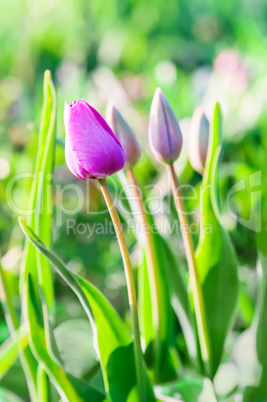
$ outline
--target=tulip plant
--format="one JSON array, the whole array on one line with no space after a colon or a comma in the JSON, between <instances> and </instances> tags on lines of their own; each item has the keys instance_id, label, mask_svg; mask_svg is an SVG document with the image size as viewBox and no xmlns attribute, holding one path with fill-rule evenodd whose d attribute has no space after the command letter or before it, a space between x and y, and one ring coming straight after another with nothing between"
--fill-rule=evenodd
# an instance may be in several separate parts
<instances>
[{"instance_id":1,"label":"tulip plant","mask_svg":"<svg viewBox=\"0 0 267 402\"><path fill-rule=\"evenodd\" d=\"M156 90L152 103L148 131L148 141L153 155L166 171L182 236L184 254L178 261L172 246L178 240L165 237L158 231L151 231L155 218L148 208L136 176L135 167L141 157L141 148L132 129L112 103L107 106L106 120L84 99L66 103L64 112L66 165L76 180L95 181L103 195L115 232L124 268L130 316L128 322L121 318L104 294L87 280L71 271L53 251L51 238L52 184L55 144L56 98L50 72L46 71L44 81L44 99L35 172L28 209L37 211L27 217L27 222L20 216L19 224L26 237L20 275L20 309L16 308L8 277L0 265L0 275L3 293L2 303L11 337L0 347L0 375L3 379L18 358L25 374L30 401L102 401L123 402L182 401L186 402L226 400L267 401L267 364L265 348L266 322L266 292L264 234L259 235L259 298L254 320L250 328L235 339L235 346L230 353L227 343L231 336L239 295L238 260L229 235L224 227L219 207L218 186L218 166L222 143L222 115L218 102L214 106L210 123L202 106L197 107L193 115L188 150L188 157L192 167L202 176L200 203L201 227L197 247L192 236L182 188L175 167L183 145L183 134L174 112L160 89ZM74 376L67 368L56 335L56 301L53 283L54 270L77 297L89 320L93 336L87 343L87 348L95 351L99 362L87 376ZM124 191L133 215L147 229L143 237L136 236L136 242L142 256L142 261L135 272L119 215L109 187L108 177L115 174L117 186L128 185ZM239 358L235 350L239 348L246 354L246 345L254 350L254 366L250 369L251 377L246 381L238 379L238 373L246 362ZM10 399L3 386L2 401L20 401L15 385ZM181 341L177 342L178 333L185 344L181 351ZM232 371L232 379L222 373ZM220 382L226 390L221 391ZM96 377L102 379L97 384Z\"/></svg>"}]
</instances>

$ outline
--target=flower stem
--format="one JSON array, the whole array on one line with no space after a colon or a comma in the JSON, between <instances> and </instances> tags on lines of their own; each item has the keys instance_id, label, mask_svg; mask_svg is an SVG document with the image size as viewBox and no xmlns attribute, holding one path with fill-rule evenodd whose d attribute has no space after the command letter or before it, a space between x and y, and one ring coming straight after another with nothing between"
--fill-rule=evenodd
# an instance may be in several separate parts
<instances>
[{"instance_id":1,"label":"flower stem","mask_svg":"<svg viewBox=\"0 0 267 402\"><path fill-rule=\"evenodd\" d=\"M172 191L176 206L180 223L182 227L182 233L186 256L188 264L190 280L191 282L193 297L195 310L197 326L199 336L202 359L205 365L210 361L210 349L204 305L202 290L199 277L194 252L194 247L183 200L182 195L177 176L176 175L173 164L166 166L170 176Z\"/></svg>"},{"instance_id":2,"label":"flower stem","mask_svg":"<svg viewBox=\"0 0 267 402\"><path fill-rule=\"evenodd\" d=\"M122 228L121 222L114 204L112 197L105 179L100 179L99 183L105 200L114 226L118 241L123 261L126 279L129 303L133 322L134 344L135 361L137 378L137 382L140 402L146 401L146 380L144 368L142 348L141 347L139 324L137 306L137 302L134 278L130 257L124 234Z\"/></svg>"},{"instance_id":3,"label":"flower stem","mask_svg":"<svg viewBox=\"0 0 267 402\"><path fill-rule=\"evenodd\" d=\"M161 363L160 348L161 339L164 341L166 337L165 329L167 325L162 321L168 318L164 317L163 304L162 306L163 300L161 289L159 268L155 245L152 234L150 230L150 222L144 207L143 201L141 196L137 179L132 168L128 168L126 172L129 181L132 186L132 190L137 202L138 207L141 215L143 226L148 228L145 232L145 249L147 258L150 282L153 307L153 312L155 312L153 319L156 329L155 358L156 361L155 366L155 381L157 382L160 376Z\"/></svg>"}]
</instances>

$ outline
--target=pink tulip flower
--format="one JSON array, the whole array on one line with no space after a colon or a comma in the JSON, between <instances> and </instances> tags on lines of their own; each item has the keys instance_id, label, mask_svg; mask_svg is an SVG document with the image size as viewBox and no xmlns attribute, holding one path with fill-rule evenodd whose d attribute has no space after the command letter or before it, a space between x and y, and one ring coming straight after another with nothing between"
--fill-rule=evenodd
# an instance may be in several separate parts
<instances>
[{"instance_id":1,"label":"pink tulip flower","mask_svg":"<svg viewBox=\"0 0 267 402\"><path fill-rule=\"evenodd\" d=\"M66 162L69 169L75 176L84 180L102 179L122 169L125 163L125 155L120 143L109 126L99 113L84 100L73 101L71 104L65 103L64 116L65 131L66 135L65 144L65 152Z\"/></svg>"}]
</instances>

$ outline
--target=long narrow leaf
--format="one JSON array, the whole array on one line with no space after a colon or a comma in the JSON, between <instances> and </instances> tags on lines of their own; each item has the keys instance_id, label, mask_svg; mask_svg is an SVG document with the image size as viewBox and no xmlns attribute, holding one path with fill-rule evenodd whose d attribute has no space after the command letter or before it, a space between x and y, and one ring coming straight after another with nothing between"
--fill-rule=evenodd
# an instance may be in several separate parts
<instances>
[{"instance_id":1,"label":"long narrow leaf","mask_svg":"<svg viewBox=\"0 0 267 402\"><path fill-rule=\"evenodd\" d=\"M171 295L171 300L173 308L180 323L185 339L188 353L192 361L196 363L197 357L197 336L195 327L193 314L191 308L189 299L189 295L184 278L183 278L176 260L171 249L165 240L162 237L162 242L164 251L164 255L166 263L166 269L168 274L169 284Z\"/></svg>"},{"instance_id":2,"label":"long narrow leaf","mask_svg":"<svg viewBox=\"0 0 267 402\"><path fill-rule=\"evenodd\" d=\"M40 363L44 365L45 369L54 383L61 397L65 401L71 401L76 402L88 400L97 402L103 400L105 397L96 390L79 380L66 373L60 365L51 357L47 348L47 345L45 329L47 326L45 322L46 317L43 314L43 308L41 299L36 282L33 277L29 274L27 283L26 285L27 305L29 319L30 333L30 337L35 354Z\"/></svg>"},{"instance_id":3,"label":"long narrow leaf","mask_svg":"<svg viewBox=\"0 0 267 402\"><path fill-rule=\"evenodd\" d=\"M267 321L266 308L267 310L267 284L266 280L267 268L267 252L265 246L263 250L258 241L258 248L261 250L259 254L260 260L257 268L258 280L258 294L257 307L255 311L255 315L251 327L240 335L237 341L238 350L242 352L235 357L239 369L246 369L250 376L246 376L247 383L244 384L244 375L242 378L243 385L246 385L244 392L244 396L243 400L246 402L255 401L263 401L267 400L267 368L266 345ZM246 350L241 349L243 339L246 339ZM247 364L244 368L244 354L247 355ZM252 362L251 356L255 357ZM240 358L240 361L236 358Z\"/></svg>"},{"instance_id":4,"label":"long narrow leaf","mask_svg":"<svg viewBox=\"0 0 267 402\"><path fill-rule=\"evenodd\" d=\"M11 368L18 358L19 354L20 348L24 349L28 344L28 332L25 326L19 329L15 332L1 345L0 350L0 379L5 375L7 371Z\"/></svg>"},{"instance_id":5,"label":"long narrow leaf","mask_svg":"<svg viewBox=\"0 0 267 402\"><path fill-rule=\"evenodd\" d=\"M144 259L138 270L138 278L139 286L138 290L139 300L139 312L142 334L147 348L153 350L153 373L156 382L160 382L169 381L175 378L176 374L171 362L168 358L171 341L171 333L173 322L173 316L171 308L170 295L166 271L165 266L165 262L162 258L162 254L161 243L158 235L151 230L155 225L153 217L151 213L140 214L141 212L132 188L126 180L124 172L119 172L118 177L123 187L130 207L135 220L137 228L143 227L146 231L149 224L149 230L146 235L137 237L144 255ZM139 241L141 237L143 241Z\"/></svg>"},{"instance_id":6,"label":"long narrow leaf","mask_svg":"<svg viewBox=\"0 0 267 402\"><path fill-rule=\"evenodd\" d=\"M95 348L100 355L103 374L106 381L106 388L112 394L110 387L109 378L107 367L112 358L112 368L118 359L120 360L120 365L127 368L129 365L134 364L134 355L129 353L121 355L118 350L131 344L132 340L125 325L120 318L117 313L104 296L92 285L83 279L73 274L69 270L53 252L45 246L26 224L21 217L19 220L20 226L27 237L43 255L45 255L61 276L77 295L85 310L90 320L93 327L93 331L95 338ZM153 392L149 381L147 378L147 402L154 401ZM127 401L132 402L136 401L136 389L131 390L127 388L127 392L131 392ZM118 383L127 386L126 381L122 381L121 374L117 373ZM128 376L127 370L125 370L125 376ZM114 376L112 376L112 382L114 385Z\"/></svg>"},{"instance_id":7,"label":"long narrow leaf","mask_svg":"<svg viewBox=\"0 0 267 402\"><path fill-rule=\"evenodd\" d=\"M38 365L37 376L37 397L39 401L45 402L49 402L49 396L50 398L49 392L49 388L48 377L42 364L40 364Z\"/></svg>"},{"instance_id":8,"label":"long narrow leaf","mask_svg":"<svg viewBox=\"0 0 267 402\"><path fill-rule=\"evenodd\" d=\"M3 293L3 306L7 323L9 330L12 335L19 329L19 321L14 307L12 301L11 293L5 273L0 263L0 277L2 285ZM36 396L36 381L37 363L32 354L30 348L26 344L25 348L19 347L19 355L26 378L29 392L31 399L35 400Z\"/></svg>"},{"instance_id":9,"label":"long narrow leaf","mask_svg":"<svg viewBox=\"0 0 267 402\"><path fill-rule=\"evenodd\" d=\"M0 400L3 402L24 402L24 400L14 393L4 388L0 387Z\"/></svg>"},{"instance_id":10,"label":"long narrow leaf","mask_svg":"<svg viewBox=\"0 0 267 402\"><path fill-rule=\"evenodd\" d=\"M154 345L154 351L155 359L157 359L157 352L158 354L158 360L155 371L155 382L164 382L174 380L177 374L170 358L169 351L171 344L171 337L173 326L173 322L174 316L171 307L171 294L169 285L166 260L163 258L164 254L162 238L159 233L155 233L151 230L150 234L154 249L156 262L156 268L153 273L155 275L158 286L155 290L150 286L152 273L149 268L147 258L143 267L144 272L140 271L140 275L145 279L143 286L139 290L143 292L142 299L151 298L150 300L145 302L144 305L140 306L140 316L143 317L144 328L145 334L153 331L150 327L151 323L149 319L147 321L147 313L145 309L147 305L151 304L152 319L153 328L156 334L155 338L152 341ZM155 318L153 314L155 302L155 296L151 297L154 291L160 292L157 297L160 302L159 315L160 319L159 323L155 322ZM152 228L154 224L153 216L150 213L149 217L150 227ZM156 325L160 325L160 330L157 337Z\"/></svg>"},{"instance_id":11,"label":"long narrow leaf","mask_svg":"<svg viewBox=\"0 0 267 402\"><path fill-rule=\"evenodd\" d=\"M216 399L211 381L207 378L192 378L188 375L184 375L179 381L167 384L160 385L155 387L155 393L160 401L173 402L191 402L195 401L204 402L216 402Z\"/></svg>"},{"instance_id":12,"label":"long narrow leaf","mask_svg":"<svg viewBox=\"0 0 267 402\"><path fill-rule=\"evenodd\" d=\"M55 131L56 105L56 99L55 90L51 78L50 70L46 70L44 75L43 92L43 104L39 134L38 148L33 182L32 184L28 208L29 212L27 219L29 225L38 233L42 232L42 235L48 245L51 241L52 203L52 177L54 157ZM29 272L33 274L42 287L44 293L49 307L50 313L54 316L54 295L52 275L52 270L47 260L38 254L30 242L26 242L22 262L20 278L20 290L22 297L22 304L24 304L23 297L23 291L26 278ZM25 349L24 357L28 363L30 371L33 374L35 385L37 372L34 372L33 361L29 348Z\"/></svg>"},{"instance_id":13,"label":"long narrow leaf","mask_svg":"<svg viewBox=\"0 0 267 402\"><path fill-rule=\"evenodd\" d=\"M51 74L48 69L44 75L44 84L43 88L44 92L43 106L41 119L37 157L29 204L29 210L30 214L27 218L28 225L37 233L41 233L46 243L50 246L51 240L52 199L52 178L54 155L55 133L56 102L55 91L51 78ZM54 310L54 298L52 274L51 268L47 260L38 254L33 246L28 242L26 242L21 271L20 287L22 292L27 274L32 273L42 287L51 313L53 314Z\"/></svg>"},{"instance_id":14,"label":"long narrow leaf","mask_svg":"<svg viewBox=\"0 0 267 402\"><path fill-rule=\"evenodd\" d=\"M211 350L210 375L214 376L220 362L223 350L225 339L231 325L237 301L238 293L238 284L237 259L228 234L223 227L220 222L217 182L218 161L221 147L222 135L222 119L220 109L217 103L214 109L213 119L211 127L209 147L201 192L202 233L196 253L197 264L203 289L203 295L209 336L210 340Z\"/></svg>"}]
</instances>

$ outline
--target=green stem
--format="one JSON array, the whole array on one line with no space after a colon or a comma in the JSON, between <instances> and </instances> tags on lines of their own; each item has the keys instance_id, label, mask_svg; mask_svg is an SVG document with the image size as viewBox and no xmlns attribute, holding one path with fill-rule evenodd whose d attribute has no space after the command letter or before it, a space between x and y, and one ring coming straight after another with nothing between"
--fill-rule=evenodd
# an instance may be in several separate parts
<instances>
[{"instance_id":1,"label":"green stem","mask_svg":"<svg viewBox=\"0 0 267 402\"><path fill-rule=\"evenodd\" d=\"M99 183L105 200L114 226L118 241L123 261L126 279L129 303L133 322L134 344L135 359L139 397L140 402L146 402L146 380L144 368L142 348L141 347L139 324L137 306L137 302L134 278L130 257L127 245L120 220L107 184L105 179L100 179Z\"/></svg>"},{"instance_id":2,"label":"green stem","mask_svg":"<svg viewBox=\"0 0 267 402\"><path fill-rule=\"evenodd\" d=\"M148 262L149 278L150 283L151 287L151 292L153 307L153 311L154 315L153 320L155 324L157 333L156 335L155 352L156 359L155 370L155 381L157 381L160 375L160 366L161 362L160 353L160 340L165 338L165 334L160 333L162 332L166 326L161 322L164 318L162 311L162 300L160 279L158 262L155 245L152 234L150 230L145 230L145 249ZM126 172L129 181L132 186L132 190L137 201L138 206L142 219L144 227L150 227L150 222L147 214L145 210L142 198L139 190L139 186L136 177L132 168L128 168Z\"/></svg>"},{"instance_id":3,"label":"green stem","mask_svg":"<svg viewBox=\"0 0 267 402\"><path fill-rule=\"evenodd\" d=\"M196 263L194 251L194 246L189 226L185 208L181 191L177 177L174 168L173 164L166 166L170 176L172 191L176 206L180 223L187 261L188 263L189 273L192 289L197 326L200 343L202 359L205 365L209 363L210 357L210 349L204 305L202 290Z\"/></svg>"},{"instance_id":4,"label":"green stem","mask_svg":"<svg viewBox=\"0 0 267 402\"><path fill-rule=\"evenodd\" d=\"M3 305L6 319L9 330L11 336L19 327L19 321L15 310L13 306L10 293L6 279L4 271L0 264L0 278L2 283L3 295L4 296ZM23 350L21 347L19 354L21 362L26 378L30 396L31 401L37 401L35 382L35 376L36 372L35 368L32 363L33 356L32 356L30 351L28 347Z\"/></svg>"}]
</instances>

